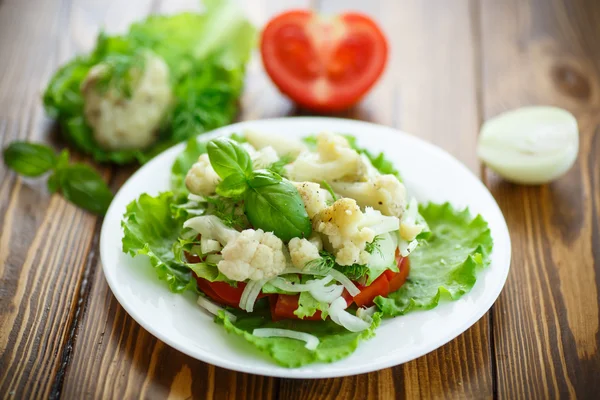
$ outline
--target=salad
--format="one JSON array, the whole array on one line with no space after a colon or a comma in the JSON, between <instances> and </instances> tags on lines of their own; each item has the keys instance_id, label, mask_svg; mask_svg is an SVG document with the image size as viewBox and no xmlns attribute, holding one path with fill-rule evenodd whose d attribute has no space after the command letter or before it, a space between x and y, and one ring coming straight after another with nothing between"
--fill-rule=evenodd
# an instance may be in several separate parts
<instances>
[{"instance_id":1,"label":"salad","mask_svg":"<svg viewBox=\"0 0 600 400\"><path fill-rule=\"evenodd\" d=\"M191 139L172 167L172 190L153 197L145 193L128 205L123 221L123 251L133 256L141 254L148 256L158 276L174 292L194 291L198 293L198 305L215 316L215 321L231 334L240 336L284 367L297 367L315 362L333 362L351 354L361 341L373 336L382 319L436 307L441 300L456 300L473 287L479 271L488 265L493 243L488 226L481 216L472 217L468 210L456 210L449 204L420 204L408 194L399 173L383 153L374 154L360 147L353 137L325 132L299 140L255 132L202 142Z\"/></svg>"}]
</instances>

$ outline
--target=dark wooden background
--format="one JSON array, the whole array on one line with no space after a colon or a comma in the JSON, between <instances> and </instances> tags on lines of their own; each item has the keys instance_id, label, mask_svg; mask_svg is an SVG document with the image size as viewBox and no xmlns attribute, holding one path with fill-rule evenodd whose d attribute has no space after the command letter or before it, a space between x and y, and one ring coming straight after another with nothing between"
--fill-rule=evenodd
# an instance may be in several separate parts
<instances>
[{"instance_id":1,"label":"dark wooden background","mask_svg":"<svg viewBox=\"0 0 600 400\"><path fill-rule=\"evenodd\" d=\"M501 206L509 226L513 244L512 269L502 295L488 314L461 336L436 351L404 365L354 377L319 380L275 379L227 371L187 357L151 336L123 311L107 287L98 257L98 239L101 220L65 202L61 197L48 195L44 182L21 179L0 164L0 397L13 398L254 398L310 399L333 398L600 398L599 304L600 244L600 0L374 0L270 1L243 2L252 20L262 25L270 16L290 7L310 7L327 13L350 9L365 11L380 23L391 42L391 59L383 79L361 104L340 116L395 126L443 147L480 175ZM174 11L197 3L192 0L0 0L0 146L18 138L50 142L52 126L41 108L40 93L55 68L75 54L89 49L100 26L121 31L132 21L150 13ZM476 138L482 121L507 109L531 104L550 104L567 108L577 116L580 126L580 153L576 164L565 177L548 185L533 188L507 184L479 165L475 155ZM256 119L297 114L293 105L281 96L266 77L258 59L250 64L240 119ZM99 166L116 191L133 170Z\"/></svg>"}]
</instances>

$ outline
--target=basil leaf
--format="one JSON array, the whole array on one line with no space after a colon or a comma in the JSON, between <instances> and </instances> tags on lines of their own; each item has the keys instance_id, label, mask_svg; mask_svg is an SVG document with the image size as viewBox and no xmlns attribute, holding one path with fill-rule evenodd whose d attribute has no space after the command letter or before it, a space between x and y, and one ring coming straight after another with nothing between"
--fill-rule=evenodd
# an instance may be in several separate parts
<instances>
[{"instance_id":1,"label":"basil leaf","mask_svg":"<svg viewBox=\"0 0 600 400\"><path fill-rule=\"evenodd\" d=\"M55 188L59 189L65 199L80 207L97 214L104 215L113 198L113 194L101 177L93 168L83 164L72 164L56 170L55 175L53 178Z\"/></svg>"},{"instance_id":2,"label":"basil leaf","mask_svg":"<svg viewBox=\"0 0 600 400\"><path fill-rule=\"evenodd\" d=\"M253 188L259 188L265 186L277 184L282 181L282 177L272 171L268 170L257 170L253 172L252 176L248 182L249 186Z\"/></svg>"},{"instance_id":3,"label":"basil leaf","mask_svg":"<svg viewBox=\"0 0 600 400\"><path fill-rule=\"evenodd\" d=\"M54 166L57 160L54 150L47 146L35 143L21 142L13 142L5 149L3 154L6 165L19 174L30 177L37 177L51 170Z\"/></svg>"},{"instance_id":4,"label":"basil leaf","mask_svg":"<svg viewBox=\"0 0 600 400\"><path fill-rule=\"evenodd\" d=\"M224 179L233 174L249 175L252 171L252 162L249 154L240 144L228 138L221 137L208 142L207 149L212 167L219 176Z\"/></svg>"},{"instance_id":5,"label":"basil leaf","mask_svg":"<svg viewBox=\"0 0 600 400\"><path fill-rule=\"evenodd\" d=\"M245 192L248 186L248 184L245 176L240 174L233 174L228 176L216 186L216 193L221 196L230 198L239 196Z\"/></svg>"},{"instance_id":6,"label":"basil leaf","mask_svg":"<svg viewBox=\"0 0 600 400\"><path fill-rule=\"evenodd\" d=\"M308 237L312 231L311 223L306 212L303 202L295 186L285 179L270 185L256 185L257 181L264 182L265 176L259 178L255 177L249 180L250 189L245 192L245 208L246 214L252 226L273 233L282 240L287 242L294 237Z\"/></svg>"},{"instance_id":7,"label":"basil leaf","mask_svg":"<svg viewBox=\"0 0 600 400\"><path fill-rule=\"evenodd\" d=\"M51 193L55 193L60 187L60 171L64 168L68 166L69 162L69 154L68 150L63 150L59 156L55 166L55 171L49 178L47 184L48 189Z\"/></svg>"}]
</instances>

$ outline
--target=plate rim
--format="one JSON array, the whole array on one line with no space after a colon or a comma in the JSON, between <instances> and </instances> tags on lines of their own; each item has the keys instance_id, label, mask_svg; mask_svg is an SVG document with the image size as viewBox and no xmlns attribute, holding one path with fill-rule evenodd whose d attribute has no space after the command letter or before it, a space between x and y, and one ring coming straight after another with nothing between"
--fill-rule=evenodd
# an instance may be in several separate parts
<instances>
[{"instance_id":1,"label":"plate rim","mask_svg":"<svg viewBox=\"0 0 600 400\"><path fill-rule=\"evenodd\" d=\"M204 141L229 133L246 125L290 123L296 120L314 121L315 125L322 124L347 124L387 131L396 135L402 135L403 139L416 142L427 147L439 156L454 162L458 168L471 175L485 192L501 217L502 227L501 231L495 233L499 236L504 236L506 256L506 267L502 269L501 283L493 287L494 292L489 303L481 307L462 323L453 329L451 334L445 336L443 340L432 342L421 351L397 361L397 357L389 356L378 363L373 363L366 366L355 365L347 368L326 373L310 370L310 365L298 368L284 368L274 362L268 371L260 367L231 362L206 352L201 355L198 351L192 351L179 343L162 334L143 318L136 314L136 310L129 305L117 288L116 277L109 275L103 261L109 258L105 253L109 251L106 247L110 216L117 214L119 226L123 215L116 211L117 199L125 187L138 176L145 167L157 162L168 153L184 150L185 142L176 144L164 150L147 163L141 166L125 181L116 194L106 214L101 227L99 245L102 270L111 292L129 316L152 335L173 348L195 359L233 371L265 376L298 379L307 379L330 378L355 375L379 370L403 364L425 355L443 346L464 333L485 315L497 300L505 285L512 262L512 245L508 228L502 211L489 190L475 174L458 159L437 145L399 129L388 126L365 121L341 118L304 116L283 117L240 121L196 136L197 141ZM470 294L469 292L456 301L460 301ZM427 312L432 310L418 311L416 312ZM118 252L123 252L119 246Z\"/></svg>"}]
</instances>

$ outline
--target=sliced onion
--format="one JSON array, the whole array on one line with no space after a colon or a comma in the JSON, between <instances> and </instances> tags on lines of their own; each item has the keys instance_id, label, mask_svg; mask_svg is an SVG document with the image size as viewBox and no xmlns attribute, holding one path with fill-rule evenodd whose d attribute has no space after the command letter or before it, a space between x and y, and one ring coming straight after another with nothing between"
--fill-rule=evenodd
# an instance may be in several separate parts
<instances>
[{"instance_id":1,"label":"sliced onion","mask_svg":"<svg viewBox=\"0 0 600 400\"><path fill-rule=\"evenodd\" d=\"M320 302L330 303L342 295L344 289L344 285L331 285L327 286L321 286L312 288L309 292L313 298Z\"/></svg>"},{"instance_id":2,"label":"sliced onion","mask_svg":"<svg viewBox=\"0 0 600 400\"><path fill-rule=\"evenodd\" d=\"M221 244L217 241L212 239L207 238L203 235L200 240L200 246L202 255L203 254L215 253L221 250L222 248Z\"/></svg>"},{"instance_id":3,"label":"sliced onion","mask_svg":"<svg viewBox=\"0 0 600 400\"><path fill-rule=\"evenodd\" d=\"M360 291L352 281L342 273L341 272L334 269L332 269L327 273L330 275L337 281L343 285L346 289L350 295L354 297L360 293Z\"/></svg>"},{"instance_id":4,"label":"sliced onion","mask_svg":"<svg viewBox=\"0 0 600 400\"><path fill-rule=\"evenodd\" d=\"M372 317L374 314L377 308L376 306L372 306L368 308L363 308L361 307L357 309L356 316L361 319L369 323L369 325L372 321Z\"/></svg>"},{"instance_id":5,"label":"sliced onion","mask_svg":"<svg viewBox=\"0 0 600 400\"><path fill-rule=\"evenodd\" d=\"M251 279L245 287L241 297L239 305L241 309L245 310L248 312L252 312L257 298L263 286L266 282L266 280L252 281Z\"/></svg>"},{"instance_id":6,"label":"sliced onion","mask_svg":"<svg viewBox=\"0 0 600 400\"><path fill-rule=\"evenodd\" d=\"M308 281L304 284L298 284L292 283L288 281L283 278L279 277L274 278L270 282L273 286L279 289L290 292L298 292L309 291L314 288L325 285L335 278L328 276L324 278L319 280L312 280Z\"/></svg>"},{"instance_id":7,"label":"sliced onion","mask_svg":"<svg viewBox=\"0 0 600 400\"><path fill-rule=\"evenodd\" d=\"M352 332L359 332L365 330L369 328L371 324L364 320L345 311L347 307L346 301L342 296L333 301L329 308L329 315L333 322L337 324L342 326L348 330Z\"/></svg>"},{"instance_id":8,"label":"sliced onion","mask_svg":"<svg viewBox=\"0 0 600 400\"><path fill-rule=\"evenodd\" d=\"M205 198L205 197L193 194L189 194L188 196L188 200L200 203L208 201Z\"/></svg>"},{"instance_id":9,"label":"sliced onion","mask_svg":"<svg viewBox=\"0 0 600 400\"><path fill-rule=\"evenodd\" d=\"M320 276L324 276L328 274L324 272L317 272L308 270L304 270L292 267L286 267L286 269L279 275L294 274L309 275Z\"/></svg>"},{"instance_id":10,"label":"sliced onion","mask_svg":"<svg viewBox=\"0 0 600 400\"><path fill-rule=\"evenodd\" d=\"M286 329L268 328L258 328L253 330L253 335L259 337L282 337L300 340L305 342L305 348L311 350L315 350L318 346L320 341L316 336L303 332L295 331Z\"/></svg>"},{"instance_id":11,"label":"sliced onion","mask_svg":"<svg viewBox=\"0 0 600 400\"><path fill-rule=\"evenodd\" d=\"M209 300L202 296L199 296L197 300L197 304L203 308L211 313L211 314L218 315L219 311L223 311L227 317L230 321L235 322L237 318L234 314L215 304Z\"/></svg>"},{"instance_id":12,"label":"sliced onion","mask_svg":"<svg viewBox=\"0 0 600 400\"><path fill-rule=\"evenodd\" d=\"M405 240L400 240L398 248L400 250L400 254L404 257L406 257L419 245L418 240L415 239L410 242L406 242Z\"/></svg>"}]
</instances>

